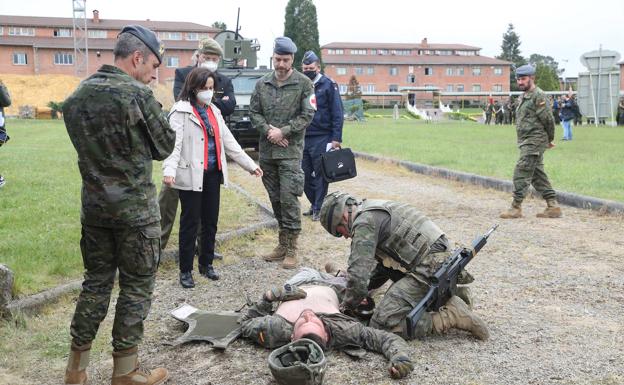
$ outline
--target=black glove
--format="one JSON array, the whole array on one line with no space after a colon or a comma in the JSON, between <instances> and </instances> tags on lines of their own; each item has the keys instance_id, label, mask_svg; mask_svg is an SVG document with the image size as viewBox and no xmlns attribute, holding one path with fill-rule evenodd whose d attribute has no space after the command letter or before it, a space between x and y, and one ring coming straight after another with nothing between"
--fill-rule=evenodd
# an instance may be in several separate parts
<instances>
[{"instance_id":1,"label":"black glove","mask_svg":"<svg viewBox=\"0 0 624 385\"><path fill-rule=\"evenodd\" d=\"M304 290L290 284L286 284L282 287L274 287L265 293L263 297L266 301L270 302L279 301L287 301L301 299L306 298L307 294Z\"/></svg>"},{"instance_id":2,"label":"black glove","mask_svg":"<svg viewBox=\"0 0 624 385\"><path fill-rule=\"evenodd\" d=\"M407 376L414 369L414 365L408 357L399 355L392 358L391 361L391 366L389 369L390 374L392 378L397 379L403 378Z\"/></svg>"}]
</instances>

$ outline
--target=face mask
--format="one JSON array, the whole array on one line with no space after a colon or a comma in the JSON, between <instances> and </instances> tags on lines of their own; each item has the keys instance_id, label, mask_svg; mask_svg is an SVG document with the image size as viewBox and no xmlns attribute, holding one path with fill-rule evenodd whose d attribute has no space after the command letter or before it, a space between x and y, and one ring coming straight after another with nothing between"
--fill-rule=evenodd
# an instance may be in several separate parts
<instances>
[{"instance_id":1,"label":"face mask","mask_svg":"<svg viewBox=\"0 0 624 385\"><path fill-rule=\"evenodd\" d=\"M211 103L213 95L213 90L204 90L197 93L197 99L201 102L207 105Z\"/></svg>"},{"instance_id":2,"label":"face mask","mask_svg":"<svg viewBox=\"0 0 624 385\"><path fill-rule=\"evenodd\" d=\"M206 61L201 64L201 67L205 68L212 72L216 71L218 67L218 63L213 61Z\"/></svg>"},{"instance_id":3,"label":"face mask","mask_svg":"<svg viewBox=\"0 0 624 385\"><path fill-rule=\"evenodd\" d=\"M314 81L317 75L317 72L315 71L306 71L302 72L311 80Z\"/></svg>"}]
</instances>

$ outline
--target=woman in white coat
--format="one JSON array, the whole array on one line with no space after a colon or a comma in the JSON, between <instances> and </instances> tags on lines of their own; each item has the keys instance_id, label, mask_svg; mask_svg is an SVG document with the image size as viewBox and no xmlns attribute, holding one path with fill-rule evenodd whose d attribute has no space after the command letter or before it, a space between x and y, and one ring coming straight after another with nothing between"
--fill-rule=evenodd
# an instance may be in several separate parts
<instances>
[{"instance_id":1,"label":"woman in white coat","mask_svg":"<svg viewBox=\"0 0 624 385\"><path fill-rule=\"evenodd\" d=\"M201 243L199 261L199 273L212 280L220 279L212 266L220 203L220 183L227 185L228 180L226 155L252 174L260 178L263 173L259 166L244 152L227 127L218 108L212 103L215 75L207 69L199 67L192 70L187 77L177 103L175 103L169 116L170 125L176 132L176 143L173 151L163 164L163 183L179 190L181 209L179 237L179 251L180 283L185 288L195 287L192 274L194 253L198 227L201 222Z\"/></svg>"}]
</instances>

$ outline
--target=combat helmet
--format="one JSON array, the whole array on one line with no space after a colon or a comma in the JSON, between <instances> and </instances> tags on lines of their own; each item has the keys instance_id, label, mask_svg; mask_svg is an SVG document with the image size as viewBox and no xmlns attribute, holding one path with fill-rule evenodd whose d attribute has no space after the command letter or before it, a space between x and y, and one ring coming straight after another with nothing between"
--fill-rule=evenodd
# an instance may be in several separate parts
<instances>
[{"instance_id":1,"label":"combat helmet","mask_svg":"<svg viewBox=\"0 0 624 385\"><path fill-rule=\"evenodd\" d=\"M320 223L328 232L336 237L340 237L342 235L336 231L336 227L342 222L342 218L345 207L348 205L349 211L349 217L348 230L350 231L352 223L352 207L357 205L357 200L349 194L336 191L326 196L323 202L320 212Z\"/></svg>"},{"instance_id":2,"label":"combat helmet","mask_svg":"<svg viewBox=\"0 0 624 385\"><path fill-rule=\"evenodd\" d=\"M324 373L326 366L326 360L322 349L317 343L309 339L303 338L274 350L269 356L268 360L271 373L279 385L322 385Z\"/></svg>"}]
</instances>

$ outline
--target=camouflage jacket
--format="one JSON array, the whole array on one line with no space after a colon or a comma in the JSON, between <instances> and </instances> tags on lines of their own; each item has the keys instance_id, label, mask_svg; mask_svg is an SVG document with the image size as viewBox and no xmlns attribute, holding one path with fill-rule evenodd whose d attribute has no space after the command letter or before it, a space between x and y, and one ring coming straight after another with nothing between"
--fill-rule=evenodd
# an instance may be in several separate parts
<instances>
[{"instance_id":1,"label":"camouflage jacket","mask_svg":"<svg viewBox=\"0 0 624 385\"><path fill-rule=\"evenodd\" d=\"M279 85L274 72L269 73L257 82L250 102L250 114L252 125L259 131L259 157L266 159L283 159L302 158L305 130L312 120L315 114L314 99L314 92L311 81L304 75L294 69L292 75L283 83ZM287 147L283 147L270 143L266 138L269 128L269 124L281 129L289 143Z\"/></svg>"},{"instance_id":2,"label":"camouflage jacket","mask_svg":"<svg viewBox=\"0 0 624 385\"><path fill-rule=\"evenodd\" d=\"M160 217L155 185L152 181L152 160L164 160L171 152L175 143L175 132L171 129L159 103L155 99L150 88L136 80L115 66L103 65L96 73L83 81L69 98L64 102L63 111L67 131L78 156L78 164L83 182L81 220L83 224L110 228L145 225L159 221Z\"/></svg>"},{"instance_id":3,"label":"camouflage jacket","mask_svg":"<svg viewBox=\"0 0 624 385\"><path fill-rule=\"evenodd\" d=\"M400 336L389 332L365 326L358 321L341 313L331 314L317 313L318 317L323 321L330 336L328 348L338 350L360 348L383 354L389 360L399 356L410 357L407 344ZM242 322L242 336L250 339L258 344L271 349L290 343L293 330L293 325L284 318L278 315L272 315L273 304L265 301L261 301L254 305L248 315L254 318L248 318Z\"/></svg>"},{"instance_id":4,"label":"camouflage jacket","mask_svg":"<svg viewBox=\"0 0 624 385\"><path fill-rule=\"evenodd\" d=\"M516 114L517 142L519 149L527 151L544 151L549 143L554 140L554 136L555 124L548 99L542 90L536 87L533 91L525 92L519 99Z\"/></svg>"}]
</instances>

